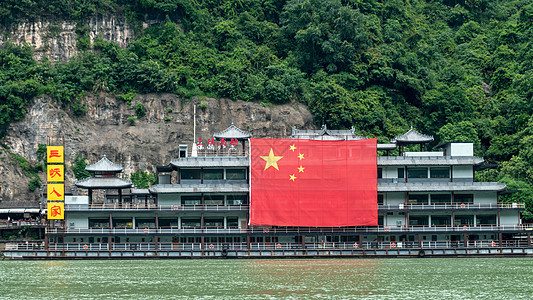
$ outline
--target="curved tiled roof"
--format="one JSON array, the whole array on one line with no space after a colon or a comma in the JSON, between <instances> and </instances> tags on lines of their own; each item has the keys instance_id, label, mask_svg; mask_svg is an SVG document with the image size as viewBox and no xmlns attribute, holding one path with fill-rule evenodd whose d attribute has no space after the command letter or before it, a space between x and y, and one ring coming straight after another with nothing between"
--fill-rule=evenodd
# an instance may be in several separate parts
<instances>
[{"instance_id":1,"label":"curved tiled roof","mask_svg":"<svg viewBox=\"0 0 533 300\"><path fill-rule=\"evenodd\" d=\"M78 187L83 188L108 188L112 189L117 188L129 188L133 186L132 182L129 180L116 177L90 177L78 181L74 184Z\"/></svg>"},{"instance_id":2,"label":"curved tiled roof","mask_svg":"<svg viewBox=\"0 0 533 300\"><path fill-rule=\"evenodd\" d=\"M86 167L85 170L89 172L122 172L124 171L122 167L122 166L119 165L112 162L104 155L104 157L99 161Z\"/></svg>"},{"instance_id":3,"label":"curved tiled roof","mask_svg":"<svg viewBox=\"0 0 533 300\"><path fill-rule=\"evenodd\" d=\"M334 140L338 139L340 140L349 139L353 140L366 139L366 137L355 135L355 129L353 126L348 130L333 130L327 129L327 125L322 125L321 130L299 130L294 127L292 129L292 134L290 138L303 139L317 139L322 138L320 139Z\"/></svg>"},{"instance_id":4,"label":"curved tiled roof","mask_svg":"<svg viewBox=\"0 0 533 300\"><path fill-rule=\"evenodd\" d=\"M213 136L217 139L222 139L220 138L229 139L234 138L239 140L246 139L252 137L252 133L241 130L232 123L228 128L220 132L215 133Z\"/></svg>"},{"instance_id":5,"label":"curved tiled roof","mask_svg":"<svg viewBox=\"0 0 533 300\"><path fill-rule=\"evenodd\" d=\"M432 142L434 139L434 137L429 135L422 134L418 132L411 127L409 131L402 135L398 136L392 140L390 141L393 143L414 144L418 144Z\"/></svg>"}]
</instances>

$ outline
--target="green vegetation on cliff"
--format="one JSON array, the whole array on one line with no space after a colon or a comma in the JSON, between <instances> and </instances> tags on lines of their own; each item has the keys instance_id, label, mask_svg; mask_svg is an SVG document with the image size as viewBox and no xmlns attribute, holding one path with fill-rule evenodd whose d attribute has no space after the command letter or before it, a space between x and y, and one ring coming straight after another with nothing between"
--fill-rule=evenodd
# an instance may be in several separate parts
<instances>
[{"instance_id":1,"label":"green vegetation on cliff","mask_svg":"<svg viewBox=\"0 0 533 300\"><path fill-rule=\"evenodd\" d=\"M79 56L64 64L34 61L29 47L16 47L7 42L0 51L0 129L6 129L9 122L24 117L24 109L36 95L49 94L79 115L85 110L82 100L85 93L105 91L120 95L154 92L171 92L185 97L204 95L276 104L299 101L308 104L318 125L326 123L330 128L348 128L353 125L361 135L391 137L406 132L411 125L421 132L434 135L440 140L470 140L475 142L476 154L499 164L498 169L483 172L477 177L487 180L505 180L511 188L519 187L531 195L533 180L533 0L413 0L368 1L358 0L146 0L136 1L116 0L66 1L58 0L8 0L0 10L1 25L7 28L26 19L47 18L71 19L79 22L79 47L84 50ZM161 19L162 23L143 29L138 26L138 38L126 49L100 39L91 45L84 34L83 20L96 13L125 11L128 21L138 25L145 19Z\"/></svg>"}]
</instances>

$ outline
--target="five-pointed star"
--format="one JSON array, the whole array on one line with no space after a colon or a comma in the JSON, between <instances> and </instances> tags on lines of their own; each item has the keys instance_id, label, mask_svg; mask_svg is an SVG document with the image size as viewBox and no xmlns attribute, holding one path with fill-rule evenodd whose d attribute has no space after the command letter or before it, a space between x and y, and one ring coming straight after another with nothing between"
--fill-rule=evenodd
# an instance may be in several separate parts
<instances>
[{"instance_id":1,"label":"five-pointed star","mask_svg":"<svg viewBox=\"0 0 533 300\"><path fill-rule=\"evenodd\" d=\"M277 166L277 161L284 157L282 156L275 156L273 152L273 151L272 147L268 156L259 156L266 161L265 169L264 170L268 169L271 165L272 166L277 170L279 171L278 164Z\"/></svg>"},{"instance_id":2,"label":"five-pointed star","mask_svg":"<svg viewBox=\"0 0 533 300\"><path fill-rule=\"evenodd\" d=\"M290 176L290 179L288 180L292 180L294 182L296 178L294 174L288 176Z\"/></svg>"},{"instance_id":3,"label":"five-pointed star","mask_svg":"<svg viewBox=\"0 0 533 300\"><path fill-rule=\"evenodd\" d=\"M290 151L293 151L293 153L296 148L294 144L289 146L290 147Z\"/></svg>"},{"instance_id":4,"label":"five-pointed star","mask_svg":"<svg viewBox=\"0 0 533 300\"><path fill-rule=\"evenodd\" d=\"M306 169L302 166L301 166L298 168L299 172L304 172L304 169Z\"/></svg>"},{"instance_id":5,"label":"five-pointed star","mask_svg":"<svg viewBox=\"0 0 533 300\"><path fill-rule=\"evenodd\" d=\"M300 153L299 153L298 157L300 160L304 159L304 154Z\"/></svg>"}]
</instances>

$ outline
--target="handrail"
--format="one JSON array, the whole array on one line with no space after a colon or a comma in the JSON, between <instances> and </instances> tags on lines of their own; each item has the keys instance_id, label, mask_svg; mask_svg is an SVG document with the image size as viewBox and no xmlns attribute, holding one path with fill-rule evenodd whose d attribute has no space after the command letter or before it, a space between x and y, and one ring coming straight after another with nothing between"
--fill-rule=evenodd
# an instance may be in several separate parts
<instances>
[{"instance_id":1,"label":"handrail","mask_svg":"<svg viewBox=\"0 0 533 300\"><path fill-rule=\"evenodd\" d=\"M365 241L361 242L357 241L343 242L308 242L304 243L284 242L254 242L249 244L241 242L233 243L218 242L192 243L151 242L149 243L142 242L114 243L51 243L48 250L53 251L57 250L66 251L153 251L169 251L173 250L184 251L210 251L233 250L288 250L303 249L310 250L314 249L321 250L346 250L379 249L387 250L398 249L450 249L505 248L529 248L531 244L526 240L522 239L518 240L495 240L468 240L448 241L450 240L430 241ZM44 243L7 243L5 251L39 251L46 250Z\"/></svg>"},{"instance_id":2,"label":"handrail","mask_svg":"<svg viewBox=\"0 0 533 300\"><path fill-rule=\"evenodd\" d=\"M464 203L426 204L407 204L403 203L393 204L382 204L378 205L378 209L389 209L420 210L451 209L461 210L476 209L518 209L525 208L525 203L520 203L515 202L511 203Z\"/></svg>"},{"instance_id":3,"label":"handrail","mask_svg":"<svg viewBox=\"0 0 533 300\"><path fill-rule=\"evenodd\" d=\"M468 232L497 231L518 231L533 230L533 224L528 224L478 225L465 224L454 226L448 225L440 226L430 225L424 226L391 226L359 227L328 227L324 228L306 227L274 227L270 228L262 227L252 227L247 229L234 227L230 228L216 227L190 227L186 228L180 227L169 227L147 228L143 227L137 228L93 228L77 227L73 228L69 227L65 228L46 228L46 233L56 234L60 233L77 234L146 234L150 235L159 234L226 234L249 233L259 235L272 235L290 233L302 234L305 233L373 233L418 232L433 232L438 233L453 232L457 233Z\"/></svg>"},{"instance_id":4,"label":"handrail","mask_svg":"<svg viewBox=\"0 0 533 300\"><path fill-rule=\"evenodd\" d=\"M141 203L137 204L133 204L125 203L121 204L117 203L106 203L102 204L99 203L95 204L65 204L65 211L95 211L118 210L139 210L176 211L243 211L247 211L250 207L247 205L190 205L174 204L176 205L168 204L164 205L150 204L146 205Z\"/></svg>"}]
</instances>

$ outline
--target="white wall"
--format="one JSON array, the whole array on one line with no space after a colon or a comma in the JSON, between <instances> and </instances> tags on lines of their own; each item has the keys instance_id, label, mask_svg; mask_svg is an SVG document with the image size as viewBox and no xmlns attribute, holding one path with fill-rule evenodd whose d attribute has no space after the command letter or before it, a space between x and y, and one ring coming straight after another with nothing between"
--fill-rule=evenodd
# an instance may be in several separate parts
<instances>
[{"instance_id":1,"label":"white wall","mask_svg":"<svg viewBox=\"0 0 533 300\"><path fill-rule=\"evenodd\" d=\"M453 170L452 175L454 179L463 178L468 178L473 180L473 166L468 166L461 165L457 166L453 166Z\"/></svg>"},{"instance_id":2,"label":"white wall","mask_svg":"<svg viewBox=\"0 0 533 300\"><path fill-rule=\"evenodd\" d=\"M89 197L87 196L65 196L65 204L83 204L87 205L89 202Z\"/></svg>"},{"instance_id":3,"label":"white wall","mask_svg":"<svg viewBox=\"0 0 533 300\"><path fill-rule=\"evenodd\" d=\"M401 192L390 192L388 193L384 193L384 204L392 204L390 205L404 204L405 202L405 193Z\"/></svg>"},{"instance_id":4,"label":"white wall","mask_svg":"<svg viewBox=\"0 0 533 300\"><path fill-rule=\"evenodd\" d=\"M398 176L397 169L399 168L395 167L382 167L382 177L385 178L397 178Z\"/></svg>"},{"instance_id":5,"label":"white wall","mask_svg":"<svg viewBox=\"0 0 533 300\"><path fill-rule=\"evenodd\" d=\"M175 193L177 194L158 194L158 204L161 205L176 205L180 206L181 204L179 194Z\"/></svg>"},{"instance_id":6,"label":"white wall","mask_svg":"<svg viewBox=\"0 0 533 300\"><path fill-rule=\"evenodd\" d=\"M83 216L79 215L72 215L67 213L66 216L66 223L67 227L72 228L88 228L88 217L87 215ZM71 227L71 223L75 223L72 225Z\"/></svg>"},{"instance_id":7,"label":"white wall","mask_svg":"<svg viewBox=\"0 0 533 300\"><path fill-rule=\"evenodd\" d=\"M474 202L475 204L480 203L489 203L496 204L497 202L497 192L489 191L487 192L475 192L474 195Z\"/></svg>"},{"instance_id":8,"label":"white wall","mask_svg":"<svg viewBox=\"0 0 533 300\"><path fill-rule=\"evenodd\" d=\"M519 212L517 211L507 211L503 210L505 211L501 211L500 216L500 225L518 225L519 223Z\"/></svg>"},{"instance_id":9,"label":"white wall","mask_svg":"<svg viewBox=\"0 0 533 300\"><path fill-rule=\"evenodd\" d=\"M393 215L384 215L384 226L388 227L392 227L397 228L397 221L401 221L401 226L405 226L405 215L399 215L399 213L395 211Z\"/></svg>"},{"instance_id":10,"label":"white wall","mask_svg":"<svg viewBox=\"0 0 533 300\"><path fill-rule=\"evenodd\" d=\"M451 143L448 145L447 154L449 156L473 156L473 143Z\"/></svg>"}]
</instances>

